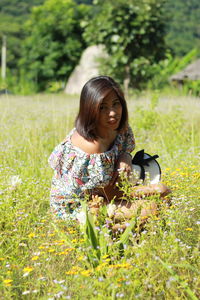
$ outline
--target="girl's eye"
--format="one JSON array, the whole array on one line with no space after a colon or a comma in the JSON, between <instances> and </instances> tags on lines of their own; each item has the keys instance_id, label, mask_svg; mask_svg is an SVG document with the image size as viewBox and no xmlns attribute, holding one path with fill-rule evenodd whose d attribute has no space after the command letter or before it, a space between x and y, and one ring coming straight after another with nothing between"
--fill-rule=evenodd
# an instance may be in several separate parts
<instances>
[{"instance_id":1,"label":"girl's eye","mask_svg":"<svg viewBox=\"0 0 200 300\"><path fill-rule=\"evenodd\" d=\"M115 101L113 105L116 106L121 105L120 101Z\"/></svg>"},{"instance_id":2,"label":"girl's eye","mask_svg":"<svg viewBox=\"0 0 200 300\"><path fill-rule=\"evenodd\" d=\"M107 106L103 105L101 105L100 108L100 110L106 110L107 108Z\"/></svg>"}]
</instances>

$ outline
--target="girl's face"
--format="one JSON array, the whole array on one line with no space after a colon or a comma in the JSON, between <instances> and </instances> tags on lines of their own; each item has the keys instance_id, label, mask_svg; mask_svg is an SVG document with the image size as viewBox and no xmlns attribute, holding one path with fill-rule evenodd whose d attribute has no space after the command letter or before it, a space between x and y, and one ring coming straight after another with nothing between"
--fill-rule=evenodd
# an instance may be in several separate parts
<instances>
[{"instance_id":1,"label":"girl's face","mask_svg":"<svg viewBox=\"0 0 200 300\"><path fill-rule=\"evenodd\" d=\"M115 130L118 128L121 120L122 114L122 106L120 101L117 95L114 91L111 91L104 99L100 106L98 121L97 127L98 131L104 133L104 131Z\"/></svg>"}]
</instances>

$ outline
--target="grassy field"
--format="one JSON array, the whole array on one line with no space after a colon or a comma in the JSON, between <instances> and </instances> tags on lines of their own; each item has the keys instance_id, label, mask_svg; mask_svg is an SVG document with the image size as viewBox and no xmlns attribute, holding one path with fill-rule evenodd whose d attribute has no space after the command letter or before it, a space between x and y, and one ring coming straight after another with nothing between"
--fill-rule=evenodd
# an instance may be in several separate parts
<instances>
[{"instance_id":1,"label":"grassy field","mask_svg":"<svg viewBox=\"0 0 200 300\"><path fill-rule=\"evenodd\" d=\"M78 97L68 97L64 95L39 95L27 97L7 96L0 96L0 220L1 232L0 275L1 299L160 299L200 299L199 237L200 175L200 99L170 95L146 94L137 97L132 97L128 102L130 123L136 138L136 151L144 148L147 153L153 154L158 153L162 171L162 180L173 190L171 207L161 203L160 214L151 218L142 232L138 233L137 220L127 239L121 239L122 235L113 236L105 230L104 224L100 223L95 232L101 247L95 250L93 245L79 229L78 225L55 220L49 212L49 194L52 172L46 161L55 145L62 141L71 128L78 108Z\"/></svg>"}]
</instances>

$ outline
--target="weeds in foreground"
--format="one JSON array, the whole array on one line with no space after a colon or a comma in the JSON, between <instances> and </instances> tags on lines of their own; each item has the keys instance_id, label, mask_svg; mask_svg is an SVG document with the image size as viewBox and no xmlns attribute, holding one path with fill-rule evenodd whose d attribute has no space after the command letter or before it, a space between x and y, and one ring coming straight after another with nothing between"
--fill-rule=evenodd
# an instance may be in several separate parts
<instances>
[{"instance_id":1,"label":"weeds in foreground","mask_svg":"<svg viewBox=\"0 0 200 300\"><path fill-rule=\"evenodd\" d=\"M0 260L1 298L6 299L117 299L199 299L199 293L199 200L200 196L199 153L199 126L198 109L190 113L191 119L185 118L183 111L173 107L181 107L182 103L177 102L166 112L158 109L163 102L154 107L158 114L155 125L148 126L144 131L139 125L144 112L136 116L130 112L130 122L134 128L138 150L143 148L149 153L158 153L160 157L159 161L163 169L162 180L173 190L171 207L161 203L159 215L151 217L139 235L135 229L126 236L120 233L112 238L108 228L103 227L103 222L98 225L92 225L92 220L88 217L88 226L92 235L97 236L92 245L88 237L89 231L81 231L76 223L55 220L49 212L49 191L52 172L47 165L47 158L53 148L73 126L71 120L76 111L76 104L69 106L69 102L61 98L41 98L0 98L1 111L0 162L0 211L1 241ZM184 108L187 113L194 103L189 99ZM105 219L105 211L101 211L102 218Z\"/></svg>"}]
</instances>

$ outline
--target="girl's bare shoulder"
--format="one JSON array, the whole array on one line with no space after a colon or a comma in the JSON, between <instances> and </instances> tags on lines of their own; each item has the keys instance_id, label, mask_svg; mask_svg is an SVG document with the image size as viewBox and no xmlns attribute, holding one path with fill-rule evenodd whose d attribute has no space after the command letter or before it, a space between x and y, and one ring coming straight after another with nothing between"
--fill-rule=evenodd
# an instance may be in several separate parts
<instances>
[{"instance_id":1,"label":"girl's bare shoulder","mask_svg":"<svg viewBox=\"0 0 200 300\"><path fill-rule=\"evenodd\" d=\"M101 143L98 141L89 141L87 140L83 137L76 131L72 134L71 139L71 143L76 147L77 147L83 151L89 154L101 153Z\"/></svg>"}]
</instances>

